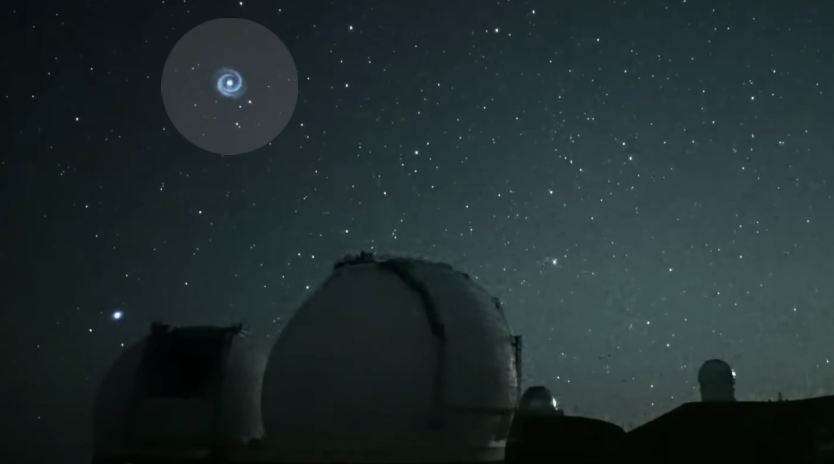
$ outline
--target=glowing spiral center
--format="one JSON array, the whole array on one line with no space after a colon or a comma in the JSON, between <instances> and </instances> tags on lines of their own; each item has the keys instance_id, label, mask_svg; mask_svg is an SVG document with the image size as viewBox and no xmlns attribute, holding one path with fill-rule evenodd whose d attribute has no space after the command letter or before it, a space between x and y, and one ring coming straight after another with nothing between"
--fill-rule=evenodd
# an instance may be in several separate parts
<instances>
[{"instance_id":1,"label":"glowing spiral center","mask_svg":"<svg viewBox=\"0 0 834 464\"><path fill-rule=\"evenodd\" d=\"M222 68L215 73L216 86L218 91L222 96L232 98L239 98L245 93L246 89L243 79L239 72L231 68Z\"/></svg>"}]
</instances>

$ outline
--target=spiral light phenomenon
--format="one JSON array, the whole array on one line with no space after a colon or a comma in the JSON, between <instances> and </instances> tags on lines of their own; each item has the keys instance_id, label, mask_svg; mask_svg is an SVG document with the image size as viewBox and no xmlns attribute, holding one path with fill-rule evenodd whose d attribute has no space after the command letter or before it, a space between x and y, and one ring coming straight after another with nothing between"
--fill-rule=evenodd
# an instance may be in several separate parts
<instances>
[{"instance_id":1,"label":"spiral light phenomenon","mask_svg":"<svg viewBox=\"0 0 834 464\"><path fill-rule=\"evenodd\" d=\"M231 68L222 68L214 74L217 90L222 96L230 98L239 98L245 93L246 87L239 72Z\"/></svg>"}]
</instances>

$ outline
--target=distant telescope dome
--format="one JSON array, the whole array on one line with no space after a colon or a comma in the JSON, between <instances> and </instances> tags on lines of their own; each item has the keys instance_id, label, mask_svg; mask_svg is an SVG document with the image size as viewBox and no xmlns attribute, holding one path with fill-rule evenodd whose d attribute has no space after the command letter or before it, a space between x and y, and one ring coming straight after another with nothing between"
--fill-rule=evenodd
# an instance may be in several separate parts
<instances>
[{"instance_id":1,"label":"distant telescope dome","mask_svg":"<svg viewBox=\"0 0 834 464\"><path fill-rule=\"evenodd\" d=\"M506 439L519 393L520 341L513 335L498 301L465 274L448 265L409 258L382 258L363 252L336 263L332 275L313 292L287 324L273 348L265 371L262 408L266 435L263 444L268 462L482 462L503 460Z\"/></svg>"},{"instance_id":2,"label":"distant telescope dome","mask_svg":"<svg viewBox=\"0 0 834 464\"><path fill-rule=\"evenodd\" d=\"M543 386L533 386L528 388L522 396L519 406L519 410L529 412L554 412L558 411L558 404L549 389Z\"/></svg>"},{"instance_id":3,"label":"distant telescope dome","mask_svg":"<svg viewBox=\"0 0 834 464\"><path fill-rule=\"evenodd\" d=\"M250 344L243 326L219 327L204 326L179 328L154 322L149 334L125 350L116 360L105 376L95 399L93 415L94 438L93 463L128 462L184 462L203 459L245 446L263 437L260 406L261 390L266 354Z\"/></svg>"},{"instance_id":4,"label":"distant telescope dome","mask_svg":"<svg viewBox=\"0 0 834 464\"><path fill-rule=\"evenodd\" d=\"M705 362L698 371L698 380L702 397L702 401L710 402L715 401L735 401L734 391L735 389L735 373L728 363L719 359L712 359Z\"/></svg>"}]
</instances>

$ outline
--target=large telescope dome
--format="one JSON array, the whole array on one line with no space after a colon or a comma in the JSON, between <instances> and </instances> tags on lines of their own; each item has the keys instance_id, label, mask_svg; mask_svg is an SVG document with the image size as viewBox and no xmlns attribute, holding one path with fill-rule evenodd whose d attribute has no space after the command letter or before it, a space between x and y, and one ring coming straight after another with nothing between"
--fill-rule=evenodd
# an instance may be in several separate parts
<instances>
[{"instance_id":1,"label":"large telescope dome","mask_svg":"<svg viewBox=\"0 0 834 464\"><path fill-rule=\"evenodd\" d=\"M500 461L504 455L504 446L519 394L520 340L513 336L498 301L467 275L443 264L408 258L378 258L365 252L337 263L331 276L310 296L284 328L269 357L265 373L262 400L265 431L264 450L270 462L467 462Z\"/></svg>"}]
</instances>

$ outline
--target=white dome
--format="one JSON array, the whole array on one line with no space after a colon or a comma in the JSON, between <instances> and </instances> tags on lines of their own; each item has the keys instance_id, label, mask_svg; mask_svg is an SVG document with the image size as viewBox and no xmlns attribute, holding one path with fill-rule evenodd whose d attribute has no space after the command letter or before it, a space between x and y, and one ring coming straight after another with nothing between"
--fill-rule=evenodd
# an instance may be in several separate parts
<instances>
[{"instance_id":1,"label":"white dome","mask_svg":"<svg viewBox=\"0 0 834 464\"><path fill-rule=\"evenodd\" d=\"M263 458L270 461L389 461L493 461L503 459L506 436L518 397L518 339L513 336L498 302L466 275L446 265L411 259L378 260L365 253L337 264L331 277L309 297L283 330L270 356L265 373L262 406L266 434Z\"/></svg>"},{"instance_id":2,"label":"white dome","mask_svg":"<svg viewBox=\"0 0 834 464\"><path fill-rule=\"evenodd\" d=\"M104 378L94 403L94 462L166 459L200 459L229 447L238 447L263 436L260 406L262 380L266 357L247 342L243 327L196 327L174 328L160 324L152 324L151 334L132 345L115 362Z\"/></svg>"}]
</instances>

